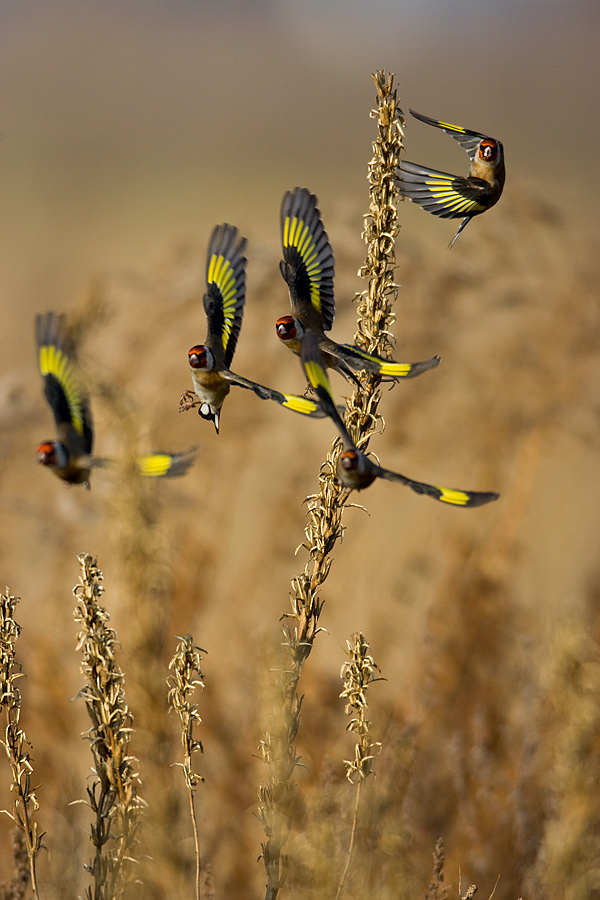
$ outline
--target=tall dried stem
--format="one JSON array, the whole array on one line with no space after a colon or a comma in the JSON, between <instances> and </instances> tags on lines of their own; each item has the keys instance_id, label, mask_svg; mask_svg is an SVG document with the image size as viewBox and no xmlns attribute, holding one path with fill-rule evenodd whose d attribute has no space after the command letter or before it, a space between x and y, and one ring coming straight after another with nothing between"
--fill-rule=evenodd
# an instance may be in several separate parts
<instances>
[{"instance_id":1,"label":"tall dried stem","mask_svg":"<svg viewBox=\"0 0 600 900\"><path fill-rule=\"evenodd\" d=\"M192 754L203 751L202 743L194 738L194 727L202 722L196 704L190 703L190 696L198 687L203 690L202 673L200 667L202 660L201 653L205 652L193 644L192 636L188 634L185 638L180 639L176 652L169 665L171 673L167 680L169 688L168 697L169 707L175 711L180 721L182 743L184 752L184 760L181 764L188 792L196 856L195 881L196 900L200 900L200 886L201 864L199 833L194 798L195 791L198 785L204 781L203 777L194 771L192 763Z\"/></svg>"},{"instance_id":2,"label":"tall dried stem","mask_svg":"<svg viewBox=\"0 0 600 900\"><path fill-rule=\"evenodd\" d=\"M373 759L381 750L382 743L371 741L371 724L367 718L368 705L366 694L369 684L382 679L375 674L379 669L371 655L369 646L362 633L357 632L347 644L347 652L350 659L343 664L341 675L344 682L344 689L340 695L346 702L345 712L350 718L346 730L355 733L357 737L355 748L354 759L345 761L347 778L351 783L357 777L354 812L349 846L344 867L336 895L337 900L341 895L350 865L357 828L360 799L363 782L372 772Z\"/></svg>"},{"instance_id":3,"label":"tall dried stem","mask_svg":"<svg viewBox=\"0 0 600 900\"><path fill-rule=\"evenodd\" d=\"M317 592L329 574L332 552L343 531L342 516L349 496L336 479L335 468L341 445L337 436L333 441L319 475L319 491L307 498L308 518L303 545L309 557L302 573L292 579L291 612L287 614L283 632L282 658L276 668L272 689L272 724L260 744L260 754L265 764L266 780L259 790L259 817L267 837L262 853L268 878L266 900L274 900L285 877L286 860L282 853L289 834L295 789L293 775L298 763L294 743L298 731L301 705L298 682L318 631L322 604ZM377 107L371 114L377 121L377 135L369 168L370 204L363 235L367 248L366 261L359 274L368 281L368 288L358 296L358 323L355 341L365 349L385 355L393 347L389 329L393 321L392 304L397 295L397 286L394 282L397 192L394 178L403 139L401 111L398 106L392 76L379 71L373 76L377 90ZM365 449L371 436L384 423L376 411L381 397L379 377L364 373L361 385L347 402L346 423L358 447Z\"/></svg>"},{"instance_id":4,"label":"tall dried stem","mask_svg":"<svg viewBox=\"0 0 600 900\"><path fill-rule=\"evenodd\" d=\"M82 554L78 558L81 568L79 583L74 589L77 605L74 611L75 620L80 623L77 647L82 653L81 671L87 682L78 695L83 697L92 725L85 735L90 742L94 761L94 779L87 789L88 803L95 817L91 827L91 839L96 853L87 868L93 879L93 886L86 891L87 900L120 900L131 878L132 853L136 844L141 810L143 803L138 792L140 782L136 769L137 761L129 752L133 719L125 701L124 676L116 660L117 633L107 625L108 613L99 601L104 589L102 585L103 576L91 554Z\"/></svg>"},{"instance_id":5,"label":"tall dried stem","mask_svg":"<svg viewBox=\"0 0 600 900\"><path fill-rule=\"evenodd\" d=\"M30 781L33 769L28 747L30 746L25 733L20 726L21 702L20 692L15 683L21 674L15 653L15 644L21 630L14 618L18 598L11 596L7 587L5 594L0 595L0 710L4 710L6 719L2 743L7 755L12 775L11 790L14 798L11 811L6 811L22 834L21 840L15 842L15 860L20 856L20 845L24 842L29 865L29 875L34 896L39 897L36 873L36 857L41 845L42 836L33 815L38 808L38 802ZM22 884L22 878L18 875L23 866L18 866L17 879Z\"/></svg>"}]
</instances>

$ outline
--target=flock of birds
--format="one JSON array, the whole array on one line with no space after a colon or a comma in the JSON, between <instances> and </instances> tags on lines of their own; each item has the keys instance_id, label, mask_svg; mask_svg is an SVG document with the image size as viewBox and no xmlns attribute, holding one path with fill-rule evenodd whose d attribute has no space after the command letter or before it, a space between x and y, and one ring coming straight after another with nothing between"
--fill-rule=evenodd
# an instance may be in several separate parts
<instances>
[{"instance_id":1,"label":"flock of birds","mask_svg":"<svg viewBox=\"0 0 600 900\"><path fill-rule=\"evenodd\" d=\"M180 399L180 411L196 408L203 419L212 421L218 434L222 404L234 384L297 413L310 417L330 417L339 432L344 448L337 461L337 476L347 491L365 489L377 478L398 482L418 493L455 506L476 507L497 499L498 493L450 489L417 481L379 466L357 448L337 408L327 372L329 368L360 385L356 373L364 370L389 380L414 377L440 364L438 355L418 363L403 363L370 354L353 345L336 343L328 335L335 317L333 251L322 223L316 197L304 187L285 193L281 209L282 260L279 267L289 291L292 312L276 321L277 337L300 358L312 396L286 394L234 374L231 367L242 323L246 289L246 240L233 225L223 224L214 228L209 243L207 265L207 289L203 299L207 322L206 341L191 348L188 357L194 391L184 391ZM76 351L64 316L51 312L36 317L36 331L39 366L44 383L44 392L55 419L58 438L38 445L37 460L69 484L85 484L89 489L92 468L108 465L109 460L93 455L94 434L89 399L77 368ZM404 161L400 164L396 178L399 193L436 216L463 219L450 247L470 220L496 204L503 190L505 173L502 143L484 135L410 111L419 120L442 129L457 140L472 160L467 177L452 175ZM188 471L195 457L195 451L182 454L154 453L139 457L140 473L150 476L179 476Z\"/></svg>"}]
</instances>

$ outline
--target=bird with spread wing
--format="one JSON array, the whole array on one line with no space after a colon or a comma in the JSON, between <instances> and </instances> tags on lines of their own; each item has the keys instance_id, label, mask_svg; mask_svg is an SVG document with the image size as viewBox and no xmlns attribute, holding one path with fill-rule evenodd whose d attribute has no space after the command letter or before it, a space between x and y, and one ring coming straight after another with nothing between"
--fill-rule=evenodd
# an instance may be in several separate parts
<instances>
[{"instance_id":1,"label":"bird with spread wing","mask_svg":"<svg viewBox=\"0 0 600 900\"><path fill-rule=\"evenodd\" d=\"M307 398L280 392L239 376L230 370L242 323L246 289L246 258L244 254L246 241L234 226L223 224L213 230L209 244L206 275L207 287L203 300L207 321L207 334L204 344L195 345L187 352L194 391L183 391L180 400L180 412L198 406L199 416L212 422L218 434L222 405L233 384L251 390L262 399L272 400L289 410L311 417L322 417L324 414L318 403Z\"/></svg>"},{"instance_id":2,"label":"bird with spread wing","mask_svg":"<svg viewBox=\"0 0 600 900\"><path fill-rule=\"evenodd\" d=\"M357 381L355 373L363 370L393 379L414 377L440 364L439 355L419 363L401 363L371 354L353 345L336 343L325 334L332 329L335 313L334 285L334 255L322 222L315 195L304 188L297 188L284 194L281 210L281 235L283 259L280 263L280 271L288 287L292 314L281 317L276 321L276 332L281 341L300 357L304 336L309 331L316 335L325 366L339 372L345 377Z\"/></svg>"},{"instance_id":3,"label":"bird with spread wing","mask_svg":"<svg viewBox=\"0 0 600 900\"><path fill-rule=\"evenodd\" d=\"M503 191L505 180L504 150L501 142L478 132L430 118L413 110L409 110L414 117L425 123L441 129L455 139L467 153L471 162L467 177L449 174L406 161L400 162L396 183L401 195L422 207L425 211L442 218L462 218L463 220L449 246L451 247L470 220L475 216L485 212L497 203Z\"/></svg>"},{"instance_id":4,"label":"bird with spread wing","mask_svg":"<svg viewBox=\"0 0 600 900\"><path fill-rule=\"evenodd\" d=\"M83 388L80 374L77 367L76 348L67 328L65 316L54 312L36 316L36 338L39 368L44 384L44 394L53 414L57 431L57 439L44 441L37 447L37 458L39 463L51 469L56 475L69 484L83 484L89 489L92 468L108 465L108 458L93 457L94 432L89 399ZM145 475L158 477L183 475L190 468L195 456L194 450L184 454L156 453L141 456L138 461L140 472Z\"/></svg>"},{"instance_id":5,"label":"bird with spread wing","mask_svg":"<svg viewBox=\"0 0 600 900\"><path fill-rule=\"evenodd\" d=\"M378 478L400 483L417 493L427 495L438 501L456 506L477 507L498 499L499 494L491 492L476 492L442 487L415 480L381 467L357 448L345 425L335 405L326 369L318 343L314 335L308 334L303 343L301 360L309 383L327 415L332 419L339 432L344 448L338 459L336 471L340 481L347 490L362 490L368 487Z\"/></svg>"}]
</instances>

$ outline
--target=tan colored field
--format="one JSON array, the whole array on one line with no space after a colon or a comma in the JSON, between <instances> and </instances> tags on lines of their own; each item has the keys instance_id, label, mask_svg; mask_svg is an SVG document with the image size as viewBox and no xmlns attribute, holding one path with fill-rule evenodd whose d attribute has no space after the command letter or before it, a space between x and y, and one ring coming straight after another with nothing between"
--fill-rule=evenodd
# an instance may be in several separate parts
<instances>
[{"instance_id":1,"label":"tan colored field","mask_svg":"<svg viewBox=\"0 0 600 900\"><path fill-rule=\"evenodd\" d=\"M436 839L444 838L446 880L453 898L475 881L482 895L504 900L580 900L600 896L597 847L600 712L599 421L600 258L598 244L567 204L554 204L538 181L514 177L497 208L470 224L450 253L445 248L454 228L405 204L400 205L396 358L413 362L440 353L440 367L385 393L380 409L387 427L370 445L384 465L418 479L460 488L500 491L499 502L473 511L446 507L391 483L377 482L344 513L345 532L320 595L324 603L319 634L299 685L304 698L296 748L305 768L296 769L298 796L289 843L290 877L280 897L333 896L343 865L355 800L342 763L353 754L338 679L350 633L363 631L385 679L369 688L369 717L383 749L366 784L347 896L426 897ZM71 802L83 799L92 757L80 734L89 728L82 700L72 590L80 575L76 555L90 550L105 574L105 602L119 639L127 699L135 719L131 750L138 759L146 810L140 844L140 897L193 896L193 848L176 721L167 713L165 681L177 636L190 632L207 653L203 667L206 688L199 701L204 756L196 763L206 780L197 793L202 857L210 866L214 896L244 899L263 894L266 873L258 857L264 836L254 814L264 770L256 755L267 719L263 694L271 651L279 642L292 579L304 566L305 497L313 492L334 432L328 421L307 421L235 388L225 403L219 436L193 412L178 414L179 393L190 386L186 349L206 336L201 301L209 223L162 246L153 261L82 274L80 295L69 298L50 289L74 280L79 265L44 282L41 267L27 280L16 262L11 277L23 294L7 310L0 392L0 579L19 597L22 725L30 741L46 853L37 862L42 898L81 896L87 885L89 810ZM183 480L139 483L107 471L94 472L92 490L70 489L35 464L35 446L54 432L35 367L33 315L55 306L86 322L79 357L92 385L98 454L120 456L134 433L142 449L182 450L199 444L197 464ZM213 192L208 206L242 227L258 204L249 249L247 305L234 370L285 391L303 392L304 380L296 360L277 344L272 323L288 310L287 292L278 272L277 224L279 197L273 187L259 206L260 182L234 191ZM361 230L369 192L361 173L341 192L313 185L336 256L337 339L351 341L356 319L352 297L365 286L355 274L365 258ZM0 882L10 876L10 822L0 819ZM280 166L283 189L303 182L302 167ZM11 804L9 769L0 765L0 808ZM334 375L333 388L342 396L347 386Z\"/></svg>"},{"instance_id":2,"label":"tan colored field","mask_svg":"<svg viewBox=\"0 0 600 900\"><path fill-rule=\"evenodd\" d=\"M499 210L471 226L460 252L426 248L402 234L399 245L398 357L419 359L440 351L443 365L416 381L398 385L383 400L386 432L371 445L386 466L438 484L501 491L500 502L474 511L449 508L380 482L359 498L369 512L348 509L345 535L322 593L324 627L305 671L303 716L297 747L307 768L297 775L306 805L290 843L292 854L314 841L311 805L323 803L324 780L344 822L352 805L350 789L338 783L349 749L337 679L346 638L362 629L387 681L371 688L371 716L384 748L371 789L379 806L365 839L375 868L390 872L390 891L409 894L425 883L434 841L445 837L448 880L475 880L485 892L501 874L497 897L552 897L593 866L591 838L595 815L586 785L596 777L599 481L597 477L598 265L590 250L584 256L556 215L532 198L527 203L508 197ZM287 611L289 578L302 568L303 498L312 491L333 430L326 422L308 422L238 390L227 399L219 437L193 413L177 414L178 393L187 386L186 345L204 335L199 296L204 248L190 247L136 279L108 278L103 290L108 319L87 335L82 358L94 376L115 381L131 399L147 447L183 448L200 443L197 466L183 481L130 487L104 471L95 474L92 492L67 488L33 464L33 448L53 431L37 378L20 368L5 378L3 460L3 555L9 586L23 597L17 616L24 630L18 648L25 672L23 724L34 746L35 774L50 857L41 864L42 881L60 876L79 886L85 810L67 804L83 794L88 758L78 733L86 728L82 702L70 702L80 685L70 589L79 576L75 553L92 550L106 575L106 603L122 645L128 699L135 715L134 751L141 759L143 795L151 804L144 836L156 864L142 867L157 896L184 875L180 862L190 851L181 775L169 767L178 754L177 728L165 714L163 685L175 635L191 632L207 653L202 703L205 786L199 789L202 841L218 893L251 897L264 877L255 861L262 835L252 812L262 768L255 758L265 648L278 639L280 615ZM242 374L288 389L302 390L300 367L265 335L287 302L272 255L252 257L250 295L236 365ZM354 272L361 261L359 199L352 214L337 218L322 204L339 261L337 335L352 335ZM119 428L107 406L95 399L98 451L119 453Z\"/></svg>"}]
</instances>

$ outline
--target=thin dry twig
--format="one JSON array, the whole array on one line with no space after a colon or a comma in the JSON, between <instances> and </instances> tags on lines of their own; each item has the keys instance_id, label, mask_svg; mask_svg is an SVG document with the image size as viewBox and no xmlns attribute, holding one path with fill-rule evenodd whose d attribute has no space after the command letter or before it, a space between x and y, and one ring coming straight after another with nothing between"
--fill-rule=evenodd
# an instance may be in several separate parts
<instances>
[{"instance_id":1,"label":"thin dry twig","mask_svg":"<svg viewBox=\"0 0 600 900\"><path fill-rule=\"evenodd\" d=\"M195 847L196 864L195 873L195 888L197 900L201 897L201 862L199 834L194 798L196 787L205 780L200 774L194 772L192 764L192 754L198 752L203 753L202 743L194 738L193 731L195 725L200 725L202 721L197 709L197 705L190 702L189 697L198 688L203 689L201 666L202 659L201 654L207 652L194 645L192 636L188 634L185 638L180 638L176 651L168 666L172 674L166 679L169 687L168 698L169 707L175 711L179 718L181 729L181 735L184 752L184 760L181 764L188 792Z\"/></svg>"}]
</instances>

